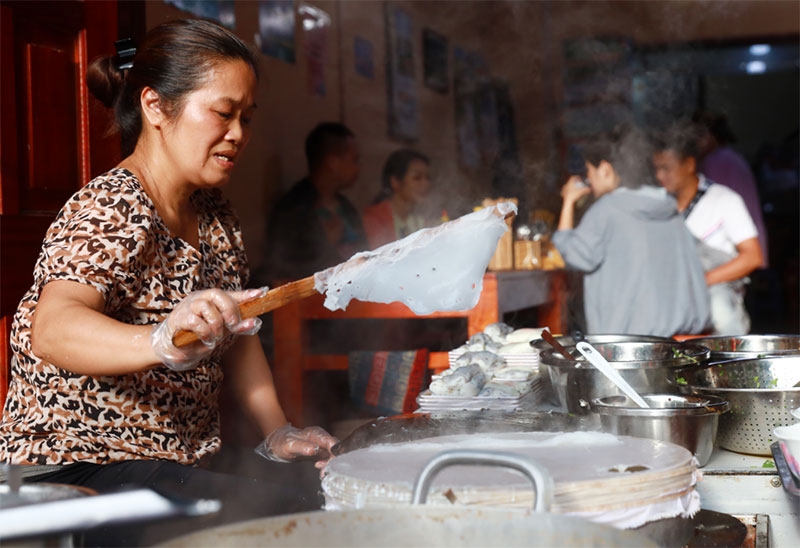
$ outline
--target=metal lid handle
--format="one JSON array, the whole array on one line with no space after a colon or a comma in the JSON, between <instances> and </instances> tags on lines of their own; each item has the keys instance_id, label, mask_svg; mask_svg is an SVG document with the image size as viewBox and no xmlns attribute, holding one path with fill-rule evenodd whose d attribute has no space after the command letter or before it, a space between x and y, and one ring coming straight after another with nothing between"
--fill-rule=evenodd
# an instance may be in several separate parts
<instances>
[{"instance_id":1,"label":"metal lid handle","mask_svg":"<svg viewBox=\"0 0 800 548\"><path fill-rule=\"evenodd\" d=\"M503 466L515 469L526 475L532 483L535 493L533 509L536 512L548 512L551 506L554 490L554 484L551 476L545 469L533 460L513 453L494 451L472 450L450 450L439 454L429 461L417 477L412 495L412 505L422 504L426 502L433 477L446 467L454 465L490 465Z\"/></svg>"}]
</instances>

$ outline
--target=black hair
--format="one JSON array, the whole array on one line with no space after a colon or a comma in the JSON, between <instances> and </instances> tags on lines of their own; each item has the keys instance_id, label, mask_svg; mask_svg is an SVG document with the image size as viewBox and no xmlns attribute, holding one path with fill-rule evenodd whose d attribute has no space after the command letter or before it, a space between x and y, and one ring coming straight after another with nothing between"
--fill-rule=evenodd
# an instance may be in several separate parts
<instances>
[{"instance_id":1,"label":"black hair","mask_svg":"<svg viewBox=\"0 0 800 548\"><path fill-rule=\"evenodd\" d=\"M422 153L416 150L408 148L395 150L387 159L384 165L382 173L382 184L381 189L373 201L376 204L391 197L394 191L391 185L391 181L392 177L400 179L404 178L412 161L419 160L429 165L430 161L428 157Z\"/></svg>"},{"instance_id":2,"label":"black hair","mask_svg":"<svg viewBox=\"0 0 800 548\"><path fill-rule=\"evenodd\" d=\"M354 137L354 133L345 125L337 122L324 122L317 125L307 136L305 142L305 152L308 164L309 170L314 170L322 164L322 160L329 154L337 154L343 152L346 148L347 144L347 140Z\"/></svg>"},{"instance_id":3,"label":"black hair","mask_svg":"<svg viewBox=\"0 0 800 548\"><path fill-rule=\"evenodd\" d=\"M704 128L713 135L720 145L724 145L737 142L736 136L730 126L727 118L724 114L720 113L705 111L696 111L692 117L692 121Z\"/></svg>"},{"instance_id":4,"label":"black hair","mask_svg":"<svg viewBox=\"0 0 800 548\"><path fill-rule=\"evenodd\" d=\"M655 184L651 164L651 143L646 133L636 126L628 124L621 124L584 146L582 152L583 160L597 168L604 160L612 165L620 179L620 186L632 188L636 188L646 184Z\"/></svg>"},{"instance_id":5,"label":"black hair","mask_svg":"<svg viewBox=\"0 0 800 548\"><path fill-rule=\"evenodd\" d=\"M672 151L682 160L689 158L699 159L700 151L699 141L701 132L701 128L695 123L687 119L680 119L670 125L666 128L653 133L651 137L653 148L655 152L668 151Z\"/></svg>"},{"instance_id":6,"label":"black hair","mask_svg":"<svg viewBox=\"0 0 800 548\"><path fill-rule=\"evenodd\" d=\"M187 95L203 86L207 81L210 69L222 61L241 60L247 63L258 78L257 57L253 50L228 29L209 21L198 19L183 19L166 22L150 30L133 57L133 66L128 69L118 67L113 56L106 56L95 59L90 65L86 76L88 89L108 108L113 107L115 112L115 129L120 132L123 158L132 153L142 130L142 120L139 99L143 88L150 87L160 96L162 108L168 116L175 117L180 113Z\"/></svg>"}]
</instances>

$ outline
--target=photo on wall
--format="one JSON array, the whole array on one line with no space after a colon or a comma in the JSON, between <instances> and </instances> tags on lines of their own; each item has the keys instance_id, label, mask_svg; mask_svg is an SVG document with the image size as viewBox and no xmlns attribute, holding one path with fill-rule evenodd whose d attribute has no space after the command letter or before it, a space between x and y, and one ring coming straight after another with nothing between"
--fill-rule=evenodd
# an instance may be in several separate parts
<instances>
[{"instance_id":1,"label":"photo on wall","mask_svg":"<svg viewBox=\"0 0 800 548\"><path fill-rule=\"evenodd\" d=\"M488 67L484 59L476 53L457 46L453 51L454 65L454 93L456 120L456 132L460 161L463 166L474 168L480 167L482 160L482 147L480 130L481 118L481 107L490 105L486 104L482 105L479 99L480 84L488 79Z\"/></svg>"},{"instance_id":2,"label":"photo on wall","mask_svg":"<svg viewBox=\"0 0 800 548\"><path fill-rule=\"evenodd\" d=\"M368 79L374 79L374 50L372 42L357 35L354 39L354 56L356 73Z\"/></svg>"},{"instance_id":3,"label":"photo on wall","mask_svg":"<svg viewBox=\"0 0 800 548\"><path fill-rule=\"evenodd\" d=\"M413 22L409 14L400 8L386 4L385 9L387 49L386 61L387 65L388 123L390 136L399 140L414 141L418 140L418 104L414 64L413 29Z\"/></svg>"},{"instance_id":4,"label":"photo on wall","mask_svg":"<svg viewBox=\"0 0 800 548\"><path fill-rule=\"evenodd\" d=\"M234 0L164 0L165 4L172 5L181 10L192 14L200 18L216 21L230 29L235 29L236 23L234 5Z\"/></svg>"},{"instance_id":5,"label":"photo on wall","mask_svg":"<svg viewBox=\"0 0 800 548\"><path fill-rule=\"evenodd\" d=\"M258 12L258 32L255 36L254 40L260 51L266 55L283 61L292 64L296 62L295 45L295 11L294 0L260 0Z\"/></svg>"},{"instance_id":6,"label":"photo on wall","mask_svg":"<svg viewBox=\"0 0 800 548\"><path fill-rule=\"evenodd\" d=\"M307 61L308 90L312 95L325 96L327 91L325 73L325 64L329 53L328 38L328 33L331 23L331 19L327 12L307 4L301 4L298 9L298 13L304 33L305 50Z\"/></svg>"}]
</instances>

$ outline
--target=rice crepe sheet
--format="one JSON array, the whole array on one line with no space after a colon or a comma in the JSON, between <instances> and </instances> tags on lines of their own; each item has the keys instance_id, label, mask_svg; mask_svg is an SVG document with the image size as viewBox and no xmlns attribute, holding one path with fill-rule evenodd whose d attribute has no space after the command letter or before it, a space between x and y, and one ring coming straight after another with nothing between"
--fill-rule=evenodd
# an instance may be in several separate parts
<instances>
[{"instance_id":1,"label":"rice crepe sheet","mask_svg":"<svg viewBox=\"0 0 800 548\"><path fill-rule=\"evenodd\" d=\"M502 202L491 207L485 208L432 228L419 230L404 238L373 250L358 253L345 263L315 274L315 291L326 296L324 306L331 310L345 309L351 299L381 303L402 302L416 314L423 315L438 311L460 311L472 309L478 302L482 289L483 276L500 238L508 230L504 217L518 209L512 202Z\"/></svg>"}]
</instances>

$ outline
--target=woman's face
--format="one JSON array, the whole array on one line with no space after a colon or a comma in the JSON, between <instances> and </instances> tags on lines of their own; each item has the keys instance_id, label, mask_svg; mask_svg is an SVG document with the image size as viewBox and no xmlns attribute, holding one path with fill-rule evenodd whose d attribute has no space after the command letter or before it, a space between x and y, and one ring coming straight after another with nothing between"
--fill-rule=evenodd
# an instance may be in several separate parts
<instances>
[{"instance_id":1,"label":"woman's face","mask_svg":"<svg viewBox=\"0 0 800 548\"><path fill-rule=\"evenodd\" d=\"M410 162L403 179L392 178L392 185L395 194L405 200L412 203L417 203L422 202L427 195L430 187L430 181L429 166L424 160L415 159Z\"/></svg>"},{"instance_id":2,"label":"woman's face","mask_svg":"<svg viewBox=\"0 0 800 548\"><path fill-rule=\"evenodd\" d=\"M226 184L230 179L231 173L250 137L251 131L251 120L255 111L256 76L250 66L240 59L217 63L211 70L206 83L200 88L187 95L182 110L173 121L165 125L162 135L169 159L182 178L199 187L213 187Z\"/></svg>"}]
</instances>

